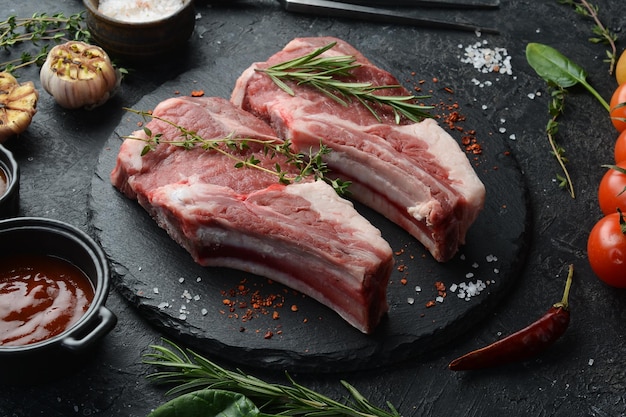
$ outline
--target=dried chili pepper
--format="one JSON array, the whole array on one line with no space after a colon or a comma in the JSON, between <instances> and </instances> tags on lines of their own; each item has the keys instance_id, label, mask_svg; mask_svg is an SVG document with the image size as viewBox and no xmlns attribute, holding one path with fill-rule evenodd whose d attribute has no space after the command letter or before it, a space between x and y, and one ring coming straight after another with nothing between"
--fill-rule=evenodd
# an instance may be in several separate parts
<instances>
[{"instance_id":1,"label":"dried chili pepper","mask_svg":"<svg viewBox=\"0 0 626 417\"><path fill-rule=\"evenodd\" d=\"M449 365L449 370L458 371L480 369L498 366L513 362L526 360L538 354L551 345L565 333L570 321L570 315L568 303L568 297L573 275L573 265L570 265L562 300L554 305L538 320L521 330L489 345L466 354L452 361Z\"/></svg>"}]
</instances>

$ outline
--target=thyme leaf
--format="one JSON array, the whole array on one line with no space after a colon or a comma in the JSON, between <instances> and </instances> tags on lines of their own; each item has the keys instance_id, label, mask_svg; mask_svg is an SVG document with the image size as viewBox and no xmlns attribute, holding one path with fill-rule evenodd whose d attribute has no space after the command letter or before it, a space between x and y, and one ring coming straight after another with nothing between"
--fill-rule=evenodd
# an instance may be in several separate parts
<instances>
[{"instance_id":1,"label":"thyme leaf","mask_svg":"<svg viewBox=\"0 0 626 417\"><path fill-rule=\"evenodd\" d=\"M144 363L155 366L160 369L147 377L151 381L163 384L175 384L166 395L179 395L201 389L217 389L242 394L255 403L263 415L305 417L401 417L394 406L387 402L388 410L375 406L354 387L342 379L341 383L350 395L344 402L337 401L297 383L290 375L286 374L289 385L271 383L239 371L230 371L199 355L190 350L184 350L172 342L164 340L170 346L152 345L153 352L144 355Z\"/></svg>"},{"instance_id":2,"label":"thyme leaf","mask_svg":"<svg viewBox=\"0 0 626 417\"><path fill-rule=\"evenodd\" d=\"M546 132L553 154L556 158L565 176L557 176L560 187L567 188L572 198L576 198L570 176L565 165L567 161L564 155L564 149L556 144L555 138L559 126L557 120L564 110L567 88L580 84L586 88L602 105L610 113L610 106L586 80L587 74L585 70L555 49L547 45L536 43L529 43L526 48L526 57L528 62L538 75L545 80L552 91L548 109L551 117L546 126Z\"/></svg>"},{"instance_id":3,"label":"thyme leaf","mask_svg":"<svg viewBox=\"0 0 626 417\"><path fill-rule=\"evenodd\" d=\"M572 181L568 170L566 166L567 160L564 155L566 151L556 143L556 135L558 131L559 125L557 120L564 110L565 102L565 98L567 91L561 87L554 87L549 105L549 112L551 117L546 126L546 134L553 153L564 175L557 174L556 176L559 183L559 187L567 189L571 197L575 199L575 193Z\"/></svg>"},{"instance_id":4,"label":"thyme leaf","mask_svg":"<svg viewBox=\"0 0 626 417\"><path fill-rule=\"evenodd\" d=\"M65 41L74 40L89 42L91 37L90 33L83 25L84 18L83 13L79 13L67 16L62 13L51 15L44 13L35 13L31 17L23 18L12 15L0 22L0 48L8 52L13 48L23 44L30 44L38 48L37 53L23 52L19 58L12 58L4 62L0 62L0 70L12 73L18 69L31 65L41 66L45 61L51 44L57 44Z\"/></svg>"},{"instance_id":5,"label":"thyme leaf","mask_svg":"<svg viewBox=\"0 0 626 417\"><path fill-rule=\"evenodd\" d=\"M594 37L589 38L590 42L598 44L605 44L609 46L609 48L606 52L607 58L603 61L609 63L609 74L612 74L615 68L617 57L616 42L618 38L616 34L610 31L601 21L599 17L599 7L586 0L574 1L576 0L557 0L562 4L573 6L576 13L584 17L592 19L594 23L592 30Z\"/></svg>"},{"instance_id":6,"label":"thyme leaf","mask_svg":"<svg viewBox=\"0 0 626 417\"><path fill-rule=\"evenodd\" d=\"M146 120L155 119L165 123L177 129L179 133L179 140L167 140L168 145L177 146L187 149L191 149L199 145L203 150L217 152L233 160L235 168L247 168L259 170L277 177L279 182L285 185L300 182L306 177L312 176L316 180L321 180L329 184L339 195L344 196L348 195L350 182L339 179L332 179L328 177L330 170L324 160L324 156L330 153L331 149L321 142L318 150L309 149L307 153L294 151L290 140L278 141L272 139L244 138L231 134L221 138L205 139L196 132L179 125L167 119L153 115L149 112L126 108L125 110L140 115ZM294 175L287 172L277 162L271 169L261 165L261 161L255 153L242 158L231 151L236 150L243 151L249 149L251 142L261 146L263 157L273 158L280 155L286 158L286 163L295 167L298 172ZM124 136L123 139L131 139L146 142L141 154L143 156L152 151L161 143L162 133L155 133L146 126L142 129L146 137Z\"/></svg>"},{"instance_id":7,"label":"thyme leaf","mask_svg":"<svg viewBox=\"0 0 626 417\"><path fill-rule=\"evenodd\" d=\"M417 99L424 99L430 96L381 95L376 93L381 90L394 89L400 88L400 85L388 85L376 86L369 82L349 82L343 80L355 77L351 71L362 66L357 62L355 57L347 55L333 56L320 56L325 52L334 47L337 42L331 42L325 46L317 49L306 55L271 66L265 69L256 69L256 71L266 74L277 86L290 95L295 96L295 92L285 81L293 81L300 85L309 85L335 101L341 105L348 106L353 100L362 104L380 121L380 117L371 104L376 104L388 106L392 109L397 124L403 116L412 121L417 122L432 116L426 111L434 107L415 103Z\"/></svg>"}]
</instances>

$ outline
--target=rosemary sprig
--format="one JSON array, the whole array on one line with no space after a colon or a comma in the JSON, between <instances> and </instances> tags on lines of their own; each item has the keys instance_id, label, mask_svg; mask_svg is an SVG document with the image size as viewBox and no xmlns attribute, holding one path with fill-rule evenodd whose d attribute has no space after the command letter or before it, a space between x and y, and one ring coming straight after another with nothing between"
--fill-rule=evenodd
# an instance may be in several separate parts
<instances>
[{"instance_id":1,"label":"rosemary sprig","mask_svg":"<svg viewBox=\"0 0 626 417\"><path fill-rule=\"evenodd\" d=\"M29 43L40 48L36 53L24 52L19 57L0 63L0 71L6 71L11 73L18 69L34 64L41 66L44 62L51 44L55 44L70 40L76 40L88 42L90 38L90 33L83 25L83 12L67 16L62 13L51 15L44 13L37 13L27 18L20 18L13 15L0 22L0 48L7 51L21 44Z\"/></svg>"},{"instance_id":2,"label":"rosemary sprig","mask_svg":"<svg viewBox=\"0 0 626 417\"><path fill-rule=\"evenodd\" d=\"M613 73L616 63L617 57L616 42L618 38L616 34L609 30L601 21L599 15L599 7L586 0L557 0L562 4L573 6L576 13L584 17L593 19L594 25L592 29L594 36L588 40L593 43L604 44L609 45L609 49L606 52L607 58L603 61L609 63L609 74Z\"/></svg>"},{"instance_id":3,"label":"rosemary sprig","mask_svg":"<svg viewBox=\"0 0 626 417\"><path fill-rule=\"evenodd\" d=\"M190 350L184 350L172 342L165 340L171 347L156 345L150 346L155 352L144 355L144 363L164 369L148 375L148 379L157 383L174 383L174 387L168 391L166 395L178 395L200 389L218 389L243 394L255 403L264 415L311 417L402 417L392 404L387 403L388 411L373 405L351 385L345 381L340 381L351 396L344 402L339 402L297 383L286 373L290 385L270 383L239 371L230 371Z\"/></svg>"},{"instance_id":4,"label":"rosemary sprig","mask_svg":"<svg viewBox=\"0 0 626 417\"><path fill-rule=\"evenodd\" d=\"M180 140L168 140L167 144L188 149L198 146L207 151L214 151L234 160L235 168L253 168L278 177L279 182L283 184L296 183L311 175L316 180L321 180L329 184L340 195L348 195L350 182L339 179L332 179L328 177L329 169L323 157L331 152L330 148L321 143L319 148L315 153L311 148L307 154L293 151L290 140L280 141L269 139L247 138L237 137L232 134L222 138L205 139L195 132L164 118L154 115L149 112L125 108L130 112L141 115L145 119L153 118L167 124L178 130L180 134ZM286 163L295 167L298 173L292 176L277 163L271 169L261 165L261 161L254 153L243 159L231 151L237 150L242 151L250 149L252 143L261 145L263 156L271 159L281 155L286 158ZM153 150L161 143L162 133L155 133L145 126L143 130L147 137L125 136L124 139L131 139L143 141L145 145L142 151L142 156Z\"/></svg>"},{"instance_id":5,"label":"rosemary sprig","mask_svg":"<svg viewBox=\"0 0 626 417\"><path fill-rule=\"evenodd\" d=\"M399 123L402 115L412 121L417 122L431 116L427 111L434 107L416 104L414 100L428 98L429 96L398 95L390 96L375 94L380 90L401 88L399 85L390 85L376 86L369 82L349 82L340 80L355 76L350 71L361 66L353 56L336 56L322 57L321 55L336 45L336 42L332 42L327 45L317 49L306 55L274 65L268 68L255 70L269 76L275 84L290 95L294 96L296 92L284 81L289 80L294 81L299 85L310 85L337 102L347 107L353 99L364 105L380 122L380 117L371 104L387 105L393 110L396 122Z\"/></svg>"}]
</instances>

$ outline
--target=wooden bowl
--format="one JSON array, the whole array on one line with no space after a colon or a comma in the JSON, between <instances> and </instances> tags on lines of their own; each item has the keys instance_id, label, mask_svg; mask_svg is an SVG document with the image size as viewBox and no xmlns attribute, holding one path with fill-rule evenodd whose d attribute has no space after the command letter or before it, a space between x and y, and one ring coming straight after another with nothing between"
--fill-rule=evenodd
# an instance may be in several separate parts
<instances>
[{"instance_id":1,"label":"wooden bowl","mask_svg":"<svg viewBox=\"0 0 626 417\"><path fill-rule=\"evenodd\" d=\"M86 22L94 43L103 48L113 59L117 58L137 64L155 65L155 63L151 58L178 55L184 51L184 47L193 31L195 26L195 12L192 0L187 0L183 7L173 14L160 19L141 22L133 22L120 20L105 15L98 10L100 0L83 0L86 9Z\"/></svg>"}]
</instances>

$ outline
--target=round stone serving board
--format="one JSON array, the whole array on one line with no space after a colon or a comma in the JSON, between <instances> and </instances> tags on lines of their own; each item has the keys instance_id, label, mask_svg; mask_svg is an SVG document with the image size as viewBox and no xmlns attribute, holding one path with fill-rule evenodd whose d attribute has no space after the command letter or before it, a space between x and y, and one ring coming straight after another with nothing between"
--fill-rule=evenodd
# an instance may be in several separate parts
<instances>
[{"instance_id":1,"label":"round stone serving board","mask_svg":"<svg viewBox=\"0 0 626 417\"><path fill-rule=\"evenodd\" d=\"M138 129L139 116L127 113L102 151L92 185L91 216L96 235L111 260L115 285L118 291L135 306L140 315L162 331L164 336L204 354L250 366L306 372L336 372L377 367L414 357L454 340L490 313L514 283L523 264L527 247L530 217L524 179L513 157L509 155L504 140L478 131L477 138L482 147L482 155L467 154L487 189L486 205L467 236L467 243L453 260L445 264L437 263L414 238L381 216L360 205L354 206L380 230L395 252L396 265L388 289L389 312L373 335L365 335L354 329L333 312L315 301L266 279L230 269L201 267L159 227L135 201L129 200L112 187L109 178L122 137ZM164 85L135 105L133 109L148 110L164 99L201 88L202 74L196 73ZM269 308L265 311L254 310L251 318L245 315L252 304L250 295L235 294L240 284L251 293L257 291L264 296L280 295L281 307ZM459 290L451 291L455 284L478 282L490 282L481 293L466 300L458 297ZM484 122L484 116L470 107L465 115L477 125ZM445 284L446 295L442 302L437 301L436 281ZM225 298L236 303L232 312L224 302ZM433 300L436 305L426 307Z\"/></svg>"}]
</instances>

